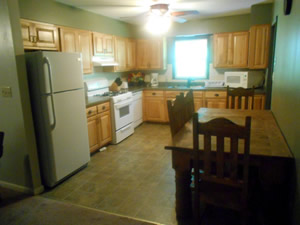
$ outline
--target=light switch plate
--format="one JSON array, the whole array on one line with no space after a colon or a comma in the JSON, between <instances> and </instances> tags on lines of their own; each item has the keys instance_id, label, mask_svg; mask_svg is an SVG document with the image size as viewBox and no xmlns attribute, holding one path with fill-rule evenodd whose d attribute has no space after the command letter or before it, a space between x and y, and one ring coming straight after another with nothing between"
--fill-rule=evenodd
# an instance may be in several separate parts
<instances>
[{"instance_id":1,"label":"light switch plate","mask_svg":"<svg viewBox=\"0 0 300 225\"><path fill-rule=\"evenodd\" d=\"M12 92L11 87L1 87L1 92L3 97L12 97Z\"/></svg>"}]
</instances>

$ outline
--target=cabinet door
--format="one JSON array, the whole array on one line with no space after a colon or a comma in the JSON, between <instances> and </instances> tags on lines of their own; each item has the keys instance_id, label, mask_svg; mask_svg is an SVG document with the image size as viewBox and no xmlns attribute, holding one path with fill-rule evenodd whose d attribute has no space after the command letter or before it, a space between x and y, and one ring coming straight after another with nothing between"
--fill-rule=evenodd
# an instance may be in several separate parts
<instances>
[{"instance_id":1,"label":"cabinet door","mask_svg":"<svg viewBox=\"0 0 300 225\"><path fill-rule=\"evenodd\" d=\"M111 35L105 35L103 40L104 46L104 52L106 56L114 56L114 37Z\"/></svg>"},{"instance_id":2,"label":"cabinet door","mask_svg":"<svg viewBox=\"0 0 300 225\"><path fill-rule=\"evenodd\" d=\"M149 41L147 40L137 40L137 68L140 69L148 69L149 67L149 56L150 58L149 49Z\"/></svg>"},{"instance_id":3,"label":"cabinet door","mask_svg":"<svg viewBox=\"0 0 300 225\"><path fill-rule=\"evenodd\" d=\"M196 113L200 108L204 107L204 104L203 99L194 98L194 109Z\"/></svg>"},{"instance_id":4,"label":"cabinet door","mask_svg":"<svg viewBox=\"0 0 300 225\"><path fill-rule=\"evenodd\" d=\"M94 50L93 48L94 54L95 56L99 55L103 55L104 53L104 36L106 35L99 33L93 32L93 44Z\"/></svg>"},{"instance_id":5,"label":"cabinet door","mask_svg":"<svg viewBox=\"0 0 300 225\"><path fill-rule=\"evenodd\" d=\"M49 25L37 23L35 25L36 38L35 39L36 42L36 46L41 49L58 50L59 50L59 46L58 29L56 26L52 25L49 24Z\"/></svg>"},{"instance_id":6,"label":"cabinet door","mask_svg":"<svg viewBox=\"0 0 300 225\"><path fill-rule=\"evenodd\" d=\"M229 63L229 59L230 37L230 33L224 33L220 34L215 34L213 38L214 40L214 52L213 50L214 56L214 67L218 68L222 67L220 68L228 67Z\"/></svg>"},{"instance_id":7,"label":"cabinet door","mask_svg":"<svg viewBox=\"0 0 300 225\"><path fill-rule=\"evenodd\" d=\"M99 128L98 130L99 124L99 116L95 116L88 118L88 132L89 142L90 152L92 152L98 149L99 149L100 145L100 141Z\"/></svg>"},{"instance_id":8,"label":"cabinet door","mask_svg":"<svg viewBox=\"0 0 300 225\"><path fill-rule=\"evenodd\" d=\"M226 107L226 99L205 99L205 107L208 108L220 108L225 109Z\"/></svg>"},{"instance_id":9,"label":"cabinet door","mask_svg":"<svg viewBox=\"0 0 300 225\"><path fill-rule=\"evenodd\" d=\"M249 68L252 69L264 69L268 67L269 52L270 42L270 36L271 26L268 24L264 25L260 25L252 26L250 29L249 53Z\"/></svg>"},{"instance_id":10,"label":"cabinet door","mask_svg":"<svg viewBox=\"0 0 300 225\"><path fill-rule=\"evenodd\" d=\"M99 118L100 120L99 132L101 135L101 146L105 145L106 144L112 140L111 128L111 124L110 111L106 111L106 112L101 113Z\"/></svg>"},{"instance_id":11,"label":"cabinet door","mask_svg":"<svg viewBox=\"0 0 300 225\"><path fill-rule=\"evenodd\" d=\"M22 32L23 45L25 49L29 47L33 47L35 45L33 41L33 37L34 33L33 29L33 23L27 22L29 21L23 20L21 18L21 34Z\"/></svg>"},{"instance_id":12,"label":"cabinet door","mask_svg":"<svg viewBox=\"0 0 300 225\"><path fill-rule=\"evenodd\" d=\"M92 39L91 32L87 31L83 31L79 30L78 33L78 51L82 53L82 57L83 73L88 74L86 73L91 73L93 72L92 57Z\"/></svg>"},{"instance_id":13,"label":"cabinet door","mask_svg":"<svg viewBox=\"0 0 300 225\"><path fill-rule=\"evenodd\" d=\"M115 39L115 47L116 45L115 59L118 63L119 65L115 67L115 71L126 71L127 69L127 62L126 55L127 57L126 51L127 47L126 44L127 42L125 38L117 37Z\"/></svg>"},{"instance_id":14,"label":"cabinet door","mask_svg":"<svg viewBox=\"0 0 300 225\"><path fill-rule=\"evenodd\" d=\"M77 30L68 28L60 28L60 32L61 50L63 52L79 52L78 49L79 49L78 45L77 34Z\"/></svg>"},{"instance_id":15,"label":"cabinet door","mask_svg":"<svg viewBox=\"0 0 300 225\"><path fill-rule=\"evenodd\" d=\"M231 41L232 41L232 59L230 59L229 63L231 67L242 68L247 68L248 66L248 59L249 39L249 33L247 32L233 32L232 35ZM229 53L230 54L231 56L231 53Z\"/></svg>"},{"instance_id":16,"label":"cabinet door","mask_svg":"<svg viewBox=\"0 0 300 225\"><path fill-rule=\"evenodd\" d=\"M254 104L253 109L256 110L264 110L265 108L265 95L255 95L254 98Z\"/></svg>"},{"instance_id":17,"label":"cabinet door","mask_svg":"<svg viewBox=\"0 0 300 225\"><path fill-rule=\"evenodd\" d=\"M136 67L136 41L132 39L127 39L127 70L134 70Z\"/></svg>"},{"instance_id":18,"label":"cabinet door","mask_svg":"<svg viewBox=\"0 0 300 225\"><path fill-rule=\"evenodd\" d=\"M157 97L149 98L145 98L145 102L144 100L145 106L144 105L146 119L147 121L160 122L165 122L165 109L164 98Z\"/></svg>"},{"instance_id":19,"label":"cabinet door","mask_svg":"<svg viewBox=\"0 0 300 225\"><path fill-rule=\"evenodd\" d=\"M148 41L149 45L149 52L150 56L149 61L149 65L150 69L158 69L162 68L162 41L160 40L150 40Z\"/></svg>"}]
</instances>

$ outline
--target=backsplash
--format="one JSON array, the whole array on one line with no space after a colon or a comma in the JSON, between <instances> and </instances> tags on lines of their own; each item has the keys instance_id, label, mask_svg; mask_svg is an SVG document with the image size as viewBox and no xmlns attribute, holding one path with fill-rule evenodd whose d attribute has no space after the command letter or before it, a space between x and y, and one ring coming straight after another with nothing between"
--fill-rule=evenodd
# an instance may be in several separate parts
<instances>
[{"instance_id":1,"label":"backsplash","mask_svg":"<svg viewBox=\"0 0 300 225\"><path fill-rule=\"evenodd\" d=\"M108 84L111 85L114 81L116 78L121 77L126 77L126 79L129 72L103 72L103 67L94 67L94 72L91 74L87 74L83 76L84 81L91 79L102 78L106 79L108 80Z\"/></svg>"}]
</instances>

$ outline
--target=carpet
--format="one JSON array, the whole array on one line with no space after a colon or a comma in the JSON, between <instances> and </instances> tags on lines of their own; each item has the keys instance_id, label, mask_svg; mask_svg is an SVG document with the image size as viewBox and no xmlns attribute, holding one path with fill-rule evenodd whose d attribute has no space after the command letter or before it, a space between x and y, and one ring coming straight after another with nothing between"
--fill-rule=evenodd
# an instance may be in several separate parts
<instances>
[{"instance_id":1,"label":"carpet","mask_svg":"<svg viewBox=\"0 0 300 225\"><path fill-rule=\"evenodd\" d=\"M17 224L28 225L41 225L39 224L48 225L99 225L150 225L159 224L150 222L108 213L103 211L84 207L54 200L44 198L42 197L37 196L33 197L30 197L0 208L0 224L13 225Z\"/></svg>"}]
</instances>

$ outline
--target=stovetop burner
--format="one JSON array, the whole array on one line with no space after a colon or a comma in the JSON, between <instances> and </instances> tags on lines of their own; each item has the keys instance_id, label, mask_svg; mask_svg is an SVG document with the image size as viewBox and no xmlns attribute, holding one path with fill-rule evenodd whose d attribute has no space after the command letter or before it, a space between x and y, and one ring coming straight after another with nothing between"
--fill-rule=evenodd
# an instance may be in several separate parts
<instances>
[{"instance_id":1,"label":"stovetop burner","mask_svg":"<svg viewBox=\"0 0 300 225\"><path fill-rule=\"evenodd\" d=\"M128 92L126 91L116 91L112 92L114 91L108 91L110 92L105 92L102 94L96 94L93 96L109 96L107 97L117 96Z\"/></svg>"}]
</instances>

